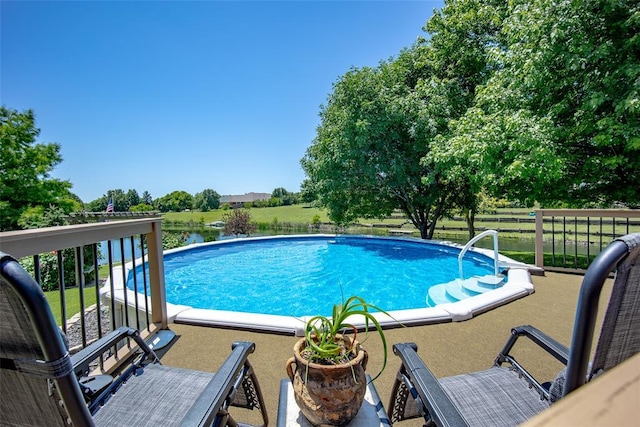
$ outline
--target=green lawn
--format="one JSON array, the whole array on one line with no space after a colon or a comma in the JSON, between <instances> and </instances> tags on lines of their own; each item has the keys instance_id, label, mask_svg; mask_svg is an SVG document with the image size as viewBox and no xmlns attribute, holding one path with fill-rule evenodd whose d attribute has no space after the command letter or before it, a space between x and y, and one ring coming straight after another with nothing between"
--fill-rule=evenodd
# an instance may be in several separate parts
<instances>
[{"instance_id":1,"label":"green lawn","mask_svg":"<svg viewBox=\"0 0 640 427\"><path fill-rule=\"evenodd\" d=\"M329 222L328 214L326 210L302 205L287 206L260 208L250 208L251 218L258 223L271 223L276 217L279 223L283 222L304 224L312 222L314 216L317 214L322 222ZM204 212L195 211L183 212L169 212L164 214L165 221L169 223L177 222L184 223L204 221L208 223L222 220L223 215L229 211L219 209L214 211ZM507 216L504 212L510 213L515 212L529 213L532 209L513 209L499 210L496 215L478 215L478 218L496 218L496 222L476 222L476 226L483 226L488 228L499 225L497 218ZM392 218L394 219L362 219L357 222L364 224L380 223L387 224L401 224L407 221L404 219ZM438 225L453 225L463 227L467 227L464 221L449 219L443 219L438 222ZM524 229L535 230L535 224L531 223L523 223L519 225ZM518 224L510 224L510 226L518 226Z\"/></svg>"},{"instance_id":2,"label":"green lawn","mask_svg":"<svg viewBox=\"0 0 640 427\"><path fill-rule=\"evenodd\" d=\"M78 288L74 288L65 289L66 311L67 320L75 314L80 312L80 293ZM51 308L55 321L59 326L61 323L61 316L60 293L59 289L58 290L45 292L45 296ZM95 287L86 287L84 290L84 301L85 309L96 303Z\"/></svg>"},{"instance_id":3,"label":"green lawn","mask_svg":"<svg viewBox=\"0 0 640 427\"><path fill-rule=\"evenodd\" d=\"M321 222L329 222L326 211L317 208L307 207L304 205L287 206L260 208L250 208L252 220L259 223L272 223L275 217L279 223L285 222L304 224L311 223L315 215L319 215ZM164 215L166 222L181 222L183 223L203 221L208 223L222 220L223 215L229 212L229 210L218 210L203 212L194 211L188 212L169 212Z\"/></svg>"},{"instance_id":4,"label":"green lawn","mask_svg":"<svg viewBox=\"0 0 640 427\"><path fill-rule=\"evenodd\" d=\"M279 224L289 223L294 224L310 224L313 220L314 216L318 215L322 223L329 223L330 221L326 210L301 205L260 208L250 208L251 219L260 224L273 224L276 219ZM230 212L225 210L215 210L207 212L192 211L186 212L169 212L164 215L167 228L195 225L201 222L208 223L222 220L224 214ZM498 217L505 215L499 211L496 215L483 215L478 217L496 217L496 222L476 222L476 227L495 228L520 228L524 230L529 230L533 233L536 225L532 223L512 224L498 222ZM365 225L382 224L400 227L403 223L405 228L411 228L406 219L396 217L381 219L361 219L357 222ZM460 227L464 229L459 231L448 231L446 233L460 235L462 239L467 237L466 225L465 221L450 219L442 219L438 222L438 226ZM531 209L508 209L504 212L519 212L528 213ZM519 236L518 232L512 235ZM506 236L510 234L501 233Z\"/></svg>"}]
</instances>

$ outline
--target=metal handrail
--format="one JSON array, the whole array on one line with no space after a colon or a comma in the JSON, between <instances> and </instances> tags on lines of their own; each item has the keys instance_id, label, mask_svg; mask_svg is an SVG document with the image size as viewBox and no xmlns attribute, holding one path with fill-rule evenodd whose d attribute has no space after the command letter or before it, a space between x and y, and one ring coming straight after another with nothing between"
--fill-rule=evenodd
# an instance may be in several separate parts
<instances>
[{"instance_id":1,"label":"metal handrail","mask_svg":"<svg viewBox=\"0 0 640 427\"><path fill-rule=\"evenodd\" d=\"M473 244L479 240L489 235L493 235L494 247L494 272L497 277L498 273L498 259L499 255L498 250L498 232L495 230L486 230L473 238L466 244L458 256L459 270L460 279L464 279L463 270L462 260L464 255Z\"/></svg>"}]
</instances>

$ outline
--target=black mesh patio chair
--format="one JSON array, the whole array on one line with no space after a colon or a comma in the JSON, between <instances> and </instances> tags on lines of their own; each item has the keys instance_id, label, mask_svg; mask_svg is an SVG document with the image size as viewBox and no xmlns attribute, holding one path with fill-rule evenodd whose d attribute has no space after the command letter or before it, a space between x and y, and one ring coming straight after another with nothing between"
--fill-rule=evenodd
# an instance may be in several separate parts
<instances>
[{"instance_id":1,"label":"black mesh patio chair","mask_svg":"<svg viewBox=\"0 0 640 427\"><path fill-rule=\"evenodd\" d=\"M229 413L230 406L239 406L260 411L264 425L268 423L266 410L257 379L248 358L255 348L254 344L249 342L234 343L230 354L215 374L163 366L136 330L124 327L110 333L78 353L70 356L41 288L15 259L0 251L0 425L59 426L71 424L77 426L161 426L238 425ZM90 365L105 352L110 352L118 343L140 348L100 394L87 401L83 392L88 388L80 382L78 378L90 370Z\"/></svg>"},{"instance_id":2,"label":"black mesh patio chair","mask_svg":"<svg viewBox=\"0 0 640 427\"><path fill-rule=\"evenodd\" d=\"M640 351L640 232L617 239L601 252L588 268L581 285L570 349L530 325L516 327L491 368L483 371L437 379L417 353L417 346L411 342L393 345L394 353L400 357L402 363L393 387L389 407L391 422L397 422L408 418L424 417L425 425L452 426L511 426L520 424L549 407L551 403L573 391L588 381L629 358ZM554 380L541 384L512 356L512 349L519 337L527 337L567 367ZM612 270L616 270L615 278L593 360L589 362L601 289Z\"/></svg>"}]
</instances>

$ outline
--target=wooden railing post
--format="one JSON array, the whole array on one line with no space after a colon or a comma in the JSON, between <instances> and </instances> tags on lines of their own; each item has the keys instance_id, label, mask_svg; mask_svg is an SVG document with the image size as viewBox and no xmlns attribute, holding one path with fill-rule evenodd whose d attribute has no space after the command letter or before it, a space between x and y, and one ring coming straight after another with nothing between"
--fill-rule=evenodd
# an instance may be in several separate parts
<instances>
[{"instance_id":1,"label":"wooden railing post","mask_svg":"<svg viewBox=\"0 0 640 427\"><path fill-rule=\"evenodd\" d=\"M535 265L540 268L544 268L544 250L543 243L544 245L543 228L543 219L544 211L539 209L535 211Z\"/></svg>"},{"instance_id":2,"label":"wooden railing post","mask_svg":"<svg viewBox=\"0 0 640 427\"><path fill-rule=\"evenodd\" d=\"M146 235L148 250L149 274L151 293L151 298L152 322L156 324L162 329L168 329L168 323L165 284L164 263L163 254L161 220L152 222L152 231Z\"/></svg>"}]
</instances>

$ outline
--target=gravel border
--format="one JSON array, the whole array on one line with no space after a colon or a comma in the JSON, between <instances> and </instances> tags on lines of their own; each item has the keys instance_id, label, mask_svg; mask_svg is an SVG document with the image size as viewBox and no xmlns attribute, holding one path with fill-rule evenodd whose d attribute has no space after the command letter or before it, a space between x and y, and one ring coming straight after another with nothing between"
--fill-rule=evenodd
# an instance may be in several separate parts
<instances>
[{"instance_id":1,"label":"gravel border","mask_svg":"<svg viewBox=\"0 0 640 427\"><path fill-rule=\"evenodd\" d=\"M70 353L75 353L82 349L82 337L81 314L79 312L67 320L67 326L66 335ZM98 329L97 304L95 304L85 309L84 313L86 336L87 346L99 338ZM101 327L103 336L111 331L111 316L109 307L101 306L100 311Z\"/></svg>"}]
</instances>

